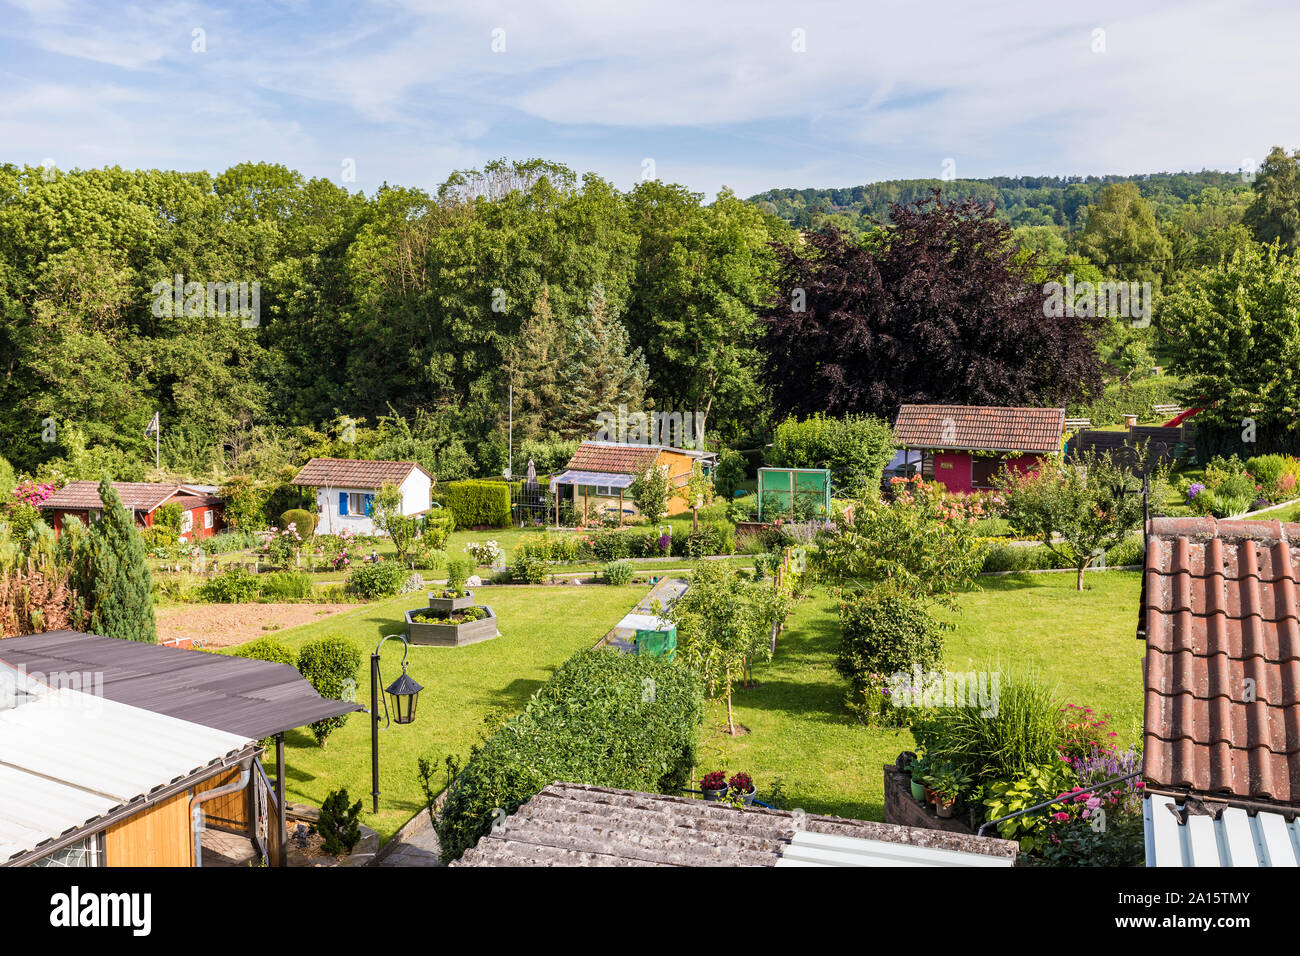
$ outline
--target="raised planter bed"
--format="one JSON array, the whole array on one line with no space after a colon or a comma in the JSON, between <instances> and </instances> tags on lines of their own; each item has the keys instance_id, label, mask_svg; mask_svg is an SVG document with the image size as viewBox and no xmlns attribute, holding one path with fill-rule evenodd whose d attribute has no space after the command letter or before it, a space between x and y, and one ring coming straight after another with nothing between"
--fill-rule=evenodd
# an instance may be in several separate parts
<instances>
[{"instance_id":1,"label":"raised planter bed","mask_svg":"<svg viewBox=\"0 0 1300 956\"><path fill-rule=\"evenodd\" d=\"M405 612L405 617L408 641L413 644L436 646L462 646L494 638L499 635L496 616L490 606L482 605L488 616L475 621L460 623L442 623L412 620L412 615L428 608L414 608Z\"/></svg>"},{"instance_id":2,"label":"raised planter bed","mask_svg":"<svg viewBox=\"0 0 1300 956\"><path fill-rule=\"evenodd\" d=\"M976 832L969 824L966 811L951 818L939 818L933 810L917 802L911 795L909 775L898 770L894 764L886 764L884 768L885 819L887 823L972 835Z\"/></svg>"},{"instance_id":3,"label":"raised planter bed","mask_svg":"<svg viewBox=\"0 0 1300 956\"><path fill-rule=\"evenodd\" d=\"M466 608L472 606L474 601L472 590L467 590L465 594L460 597L452 598L447 598L436 596L437 592L428 592L428 609L447 612Z\"/></svg>"}]
</instances>

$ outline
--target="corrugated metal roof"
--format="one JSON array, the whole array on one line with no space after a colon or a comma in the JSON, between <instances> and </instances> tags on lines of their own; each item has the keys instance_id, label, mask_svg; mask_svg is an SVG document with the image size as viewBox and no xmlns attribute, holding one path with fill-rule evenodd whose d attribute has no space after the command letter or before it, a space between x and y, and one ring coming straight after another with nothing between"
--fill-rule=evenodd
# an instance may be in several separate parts
<instances>
[{"instance_id":1,"label":"corrugated metal roof","mask_svg":"<svg viewBox=\"0 0 1300 956\"><path fill-rule=\"evenodd\" d=\"M630 487L634 480L634 476L614 473L567 470L552 478L550 483L552 491L559 484L604 486L624 489Z\"/></svg>"},{"instance_id":2,"label":"corrugated metal roof","mask_svg":"<svg viewBox=\"0 0 1300 956\"><path fill-rule=\"evenodd\" d=\"M1300 590L1300 524L1257 521L1217 521L1212 518L1155 518L1149 523L1141 624L1146 636L1143 778L1154 785L1300 805L1300 612L1296 609Z\"/></svg>"},{"instance_id":3,"label":"corrugated metal roof","mask_svg":"<svg viewBox=\"0 0 1300 956\"><path fill-rule=\"evenodd\" d=\"M0 862L21 855L170 784L235 755L253 744L250 739L69 689L40 688L16 706L0 711Z\"/></svg>"},{"instance_id":4,"label":"corrugated metal roof","mask_svg":"<svg viewBox=\"0 0 1300 956\"><path fill-rule=\"evenodd\" d=\"M901 406L894 428L895 440L900 447L928 449L958 449L1046 453L1059 452L1064 429L1065 409L1049 408L906 404Z\"/></svg>"},{"instance_id":5,"label":"corrugated metal roof","mask_svg":"<svg viewBox=\"0 0 1300 956\"><path fill-rule=\"evenodd\" d=\"M1012 858L938 847L914 845L883 840L841 836L808 831L795 833L775 866L900 867L942 866L947 867L1010 867L1015 864Z\"/></svg>"},{"instance_id":6,"label":"corrugated metal roof","mask_svg":"<svg viewBox=\"0 0 1300 956\"><path fill-rule=\"evenodd\" d=\"M254 739L260 739L323 719L362 710L359 703L323 699L293 666L180 648L166 647L62 630L10 638L0 642L0 661L36 673L102 673L105 698Z\"/></svg>"},{"instance_id":7,"label":"corrugated metal roof","mask_svg":"<svg viewBox=\"0 0 1300 956\"><path fill-rule=\"evenodd\" d=\"M1221 807L1215 815L1185 811L1186 803L1171 796L1154 794L1145 798L1143 804L1147 867L1300 867L1300 819L1288 822L1282 812L1262 811L1252 814L1237 806Z\"/></svg>"}]
</instances>

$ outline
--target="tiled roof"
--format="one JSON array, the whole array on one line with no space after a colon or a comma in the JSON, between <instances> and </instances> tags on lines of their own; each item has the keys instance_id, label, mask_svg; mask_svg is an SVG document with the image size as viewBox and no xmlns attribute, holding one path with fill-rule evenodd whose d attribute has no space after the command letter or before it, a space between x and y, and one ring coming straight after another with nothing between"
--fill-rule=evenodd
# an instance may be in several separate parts
<instances>
[{"instance_id":1,"label":"tiled roof","mask_svg":"<svg viewBox=\"0 0 1300 956\"><path fill-rule=\"evenodd\" d=\"M117 492L126 508L135 511L151 512L174 494L181 490L181 485L144 482L112 482L111 486ZM94 481L74 481L66 485L41 503L41 508L66 510L97 509L104 507L98 492L99 483Z\"/></svg>"},{"instance_id":2,"label":"tiled roof","mask_svg":"<svg viewBox=\"0 0 1300 956\"><path fill-rule=\"evenodd\" d=\"M657 460L659 452L657 447L644 445L609 443L585 441L581 444L573 457L566 466L566 470L621 474L639 475Z\"/></svg>"},{"instance_id":3,"label":"tiled roof","mask_svg":"<svg viewBox=\"0 0 1300 956\"><path fill-rule=\"evenodd\" d=\"M398 485L407 478L413 469L418 469L433 480L432 476L416 462L404 461L374 461L332 458L314 458L305 464L291 484L304 486L352 488L381 488L387 481Z\"/></svg>"},{"instance_id":4,"label":"tiled roof","mask_svg":"<svg viewBox=\"0 0 1300 956\"><path fill-rule=\"evenodd\" d=\"M894 428L895 439L899 447L930 449L952 449L1051 453L1059 450L1064 429L1065 412L1064 408L1044 408L911 404L901 406Z\"/></svg>"},{"instance_id":5,"label":"tiled roof","mask_svg":"<svg viewBox=\"0 0 1300 956\"><path fill-rule=\"evenodd\" d=\"M1140 629L1147 642L1145 666L1144 778L1155 787L1185 788L1213 795L1300 805L1300 618L1297 610L1300 570L1300 524L1203 518L1155 518L1149 522Z\"/></svg>"},{"instance_id":6,"label":"tiled roof","mask_svg":"<svg viewBox=\"0 0 1300 956\"><path fill-rule=\"evenodd\" d=\"M753 807L741 811L701 800L557 782L547 787L490 831L455 864L467 866L777 866L801 832L889 844L899 856L907 852L923 859L929 849L951 862L959 854L975 862L992 857L1004 864L1015 859L1017 848L1013 842L889 824L794 813Z\"/></svg>"}]
</instances>

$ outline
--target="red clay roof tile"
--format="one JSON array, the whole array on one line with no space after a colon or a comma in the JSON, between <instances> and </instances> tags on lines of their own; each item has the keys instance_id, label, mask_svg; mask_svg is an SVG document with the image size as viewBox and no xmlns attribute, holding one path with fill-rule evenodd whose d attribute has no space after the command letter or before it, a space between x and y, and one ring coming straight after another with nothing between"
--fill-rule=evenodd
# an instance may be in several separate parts
<instances>
[{"instance_id":1,"label":"red clay roof tile","mask_svg":"<svg viewBox=\"0 0 1300 956\"><path fill-rule=\"evenodd\" d=\"M927 449L952 449L1052 453L1060 450L1066 411L1062 408L1039 408L949 405L941 404L919 405L906 404L901 406L894 428L895 439L899 447Z\"/></svg>"},{"instance_id":2,"label":"red clay roof tile","mask_svg":"<svg viewBox=\"0 0 1300 956\"><path fill-rule=\"evenodd\" d=\"M1157 518L1148 523L1147 564L1141 612L1147 645L1145 666L1144 777L1151 785L1188 788L1205 793L1300 804L1300 612L1296 609L1300 563L1300 523Z\"/></svg>"},{"instance_id":3,"label":"red clay roof tile","mask_svg":"<svg viewBox=\"0 0 1300 956\"><path fill-rule=\"evenodd\" d=\"M291 484L304 486L379 489L387 482L401 484L414 468L434 478L416 462L404 461L376 461L330 458L314 458L305 464Z\"/></svg>"},{"instance_id":4,"label":"red clay roof tile","mask_svg":"<svg viewBox=\"0 0 1300 956\"><path fill-rule=\"evenodd\" d=\"M621 474L640 475L657 460L659 449L646 445L583 442L567 465L566 470Z\"/></svg>"},{"instance_id":5,"label":"red clay roof tile","mask_svg":"<svg viewBox=\"0 0 1300 956\"><path fill-rule=\"evenodd\" d=\"M111 482L111 486L118 494L127 509L149 513L180 491L181 485L150 482ZM44 509L79 510L103 508L98 489L99 483L95 481L74 481L69 483L41 503L40 507ZM191 493L181 492L187 497Z\"/></svg>"}]
</instances>

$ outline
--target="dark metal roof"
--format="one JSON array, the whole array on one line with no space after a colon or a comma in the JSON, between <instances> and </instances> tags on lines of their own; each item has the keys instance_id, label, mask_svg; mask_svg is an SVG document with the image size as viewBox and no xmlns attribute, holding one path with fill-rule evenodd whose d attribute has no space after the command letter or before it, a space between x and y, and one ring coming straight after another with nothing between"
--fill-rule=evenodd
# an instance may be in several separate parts
<instances>
[{"instance_id":1,"label":"dark metal roof","mask_svg":"<svg viewBox=\"0 0 1300 956\"><path fill-rule=\"evenodd\" d=\"M320 720L362 710L360 704L322 698L293 666L62 630L5 639L0 644L0 661L25 669L30 676L41 674L102 672L104 698L258 740Z\"/></svg>"}]
</instances>

